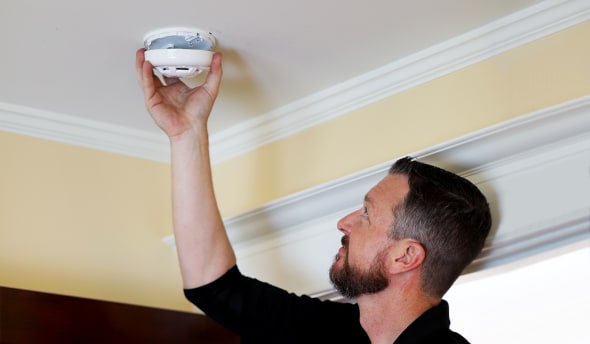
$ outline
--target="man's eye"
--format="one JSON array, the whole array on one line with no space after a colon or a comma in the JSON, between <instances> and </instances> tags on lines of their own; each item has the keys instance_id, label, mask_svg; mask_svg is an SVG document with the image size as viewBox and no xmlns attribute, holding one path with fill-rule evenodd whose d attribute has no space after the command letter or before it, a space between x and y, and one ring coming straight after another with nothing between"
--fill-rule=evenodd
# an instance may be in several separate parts
<instances>
[{"instance_id":1,"label":"man's eye","mask_svg":"<svg viewBox=\"0 0 590 344\"><path fill-rule=\"evenodd\" d=\"M361 216L366 217L368 217L368 211L366 207L363 207Z\"/></svg>"}]
</instances>

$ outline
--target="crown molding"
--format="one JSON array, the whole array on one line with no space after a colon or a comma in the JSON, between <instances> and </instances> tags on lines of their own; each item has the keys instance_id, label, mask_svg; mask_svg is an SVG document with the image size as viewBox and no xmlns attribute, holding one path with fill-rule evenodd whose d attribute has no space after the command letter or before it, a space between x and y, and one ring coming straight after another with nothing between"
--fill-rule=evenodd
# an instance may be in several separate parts
<instances>
[{"instance_id":1,"label":"crown molding","mask_svg":"<svg viewBox=\"0 0 590 344\"><path fill-rule=\"evenodd\" d=\"M565 1L549 0L514 13L477 29L391 63L385 66L272 111L212 135L211 140L211 155L213 164L238 156L261 146L286 137L359 108L483 60L590 19L590 2L582 0ZM0 130L6 131L99 150L161 162L169 163L169 147L165 136L52 112L0 102Z\"/></svg>"},{"instance_id":2,"label":"crown molding","mask_svg":"<svg viewBox=\"0 0 590 344\"><path fill-rule=\"evenodd\" d=\"M232 158L264 145L281 139L370 104L451 73L489 58L590 19L590 2L582 0L578 1L549 0L545 1L497 20L489 24L388 64L382 67L287 105L225 130L212 136L213 157L218 161Z\"/></svg>"},{"instance_id":3,"label":"crown molding","mask_svg":"<svg viewBox=\"0 0 590 344\"><path fill-rule=\"evenodd\" d=\"M498 178L502 175L508 175L581 151L590 150L590 95L528 114L426 149L408 154L422 161L439 166L464 176L477 183L487 179ZM322 222L327 218L337 218L353 209L361 203L365 193L385 175L396 158L365 170L283 198L243 213L225 218L224 222L230 239L241 255L265 250L272 246L283 244L287 241L295 241L310 235L304 228L314 227L314 223ZM174 237L170 235L162 239L168 246L175 246Z\"/></svg>"},{"instance_id":4,"label":"crown molding","mask_svg":"<svg viewBox=\"0 0 590 344\"><path fill-rule=\"evenodd\" d=\"M169 145L168 140L164 134L155 134L145 131L132 129L103 122L84 119L77 117L38 109L0 102L0 130L49 140L62 143L139 158L163 162L169 160Z\"/></svg>"}]
</instances>

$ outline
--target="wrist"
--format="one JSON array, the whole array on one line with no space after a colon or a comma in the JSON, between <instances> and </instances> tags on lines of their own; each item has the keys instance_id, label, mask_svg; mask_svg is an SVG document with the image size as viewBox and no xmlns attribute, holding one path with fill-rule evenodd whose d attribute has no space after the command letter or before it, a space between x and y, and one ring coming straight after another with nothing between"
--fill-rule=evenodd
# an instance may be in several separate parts
<instances>
[{"instance_id":1,"label":"wrist","mask_svg":"<svg viewBox=\"0 0 590 344\"><path fill-rule=\"evenodd\" d=\"M171 149L177 153L184 151L188 153L192 152L194 153L196 149L201 150L204 148L208 150L208 146L209 142L207 127L205 123L204 125L198 125L191 127L183 132L173 136L169 136L170 145Z\"/></svg>"}]
</instances>

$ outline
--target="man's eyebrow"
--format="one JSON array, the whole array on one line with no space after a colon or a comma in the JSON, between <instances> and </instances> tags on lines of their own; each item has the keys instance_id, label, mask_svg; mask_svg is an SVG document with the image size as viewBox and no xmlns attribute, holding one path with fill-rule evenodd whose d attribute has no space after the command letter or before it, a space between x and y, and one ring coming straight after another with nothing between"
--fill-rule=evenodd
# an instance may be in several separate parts
<instances>
[{"instance_id":1,"label":"man's eyebrow","mask_svg":"<svg viewBox=\"0 0 590 344\"><path fill-rule=\"evenodd\" d=\"M367 193L364 198L364 202L369 204L373 204L373 200Z\"/></svg>"}]
</instances>

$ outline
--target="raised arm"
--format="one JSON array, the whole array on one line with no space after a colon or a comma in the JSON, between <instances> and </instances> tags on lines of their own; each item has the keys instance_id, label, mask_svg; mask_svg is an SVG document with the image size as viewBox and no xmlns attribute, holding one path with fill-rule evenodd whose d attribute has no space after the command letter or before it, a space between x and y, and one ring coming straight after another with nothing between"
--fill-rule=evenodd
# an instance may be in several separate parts
<instances>
[{"instance_id":1,"label":"raised arm","mask_svg":"<svg viewBox=\"0 0 590 344\"><path fill-rule=\"evenodd\" d=\"M144 61L144 49L139 49L136 54L136 68L138 81L143 91L146 106L154 121L169 136L171 151L173 224L177 250L184 288L194 288L215 280L236 264L235 254L227 236L217 204L213 187L209 151L208 129L207 124L214 103L217 97L222 75L221 55L217 53L213 58L210 71L204 84L194 89L189 88L181 82L173 82L164 87L153 74L151 63Z\"/></svg>"}]
</instances>

